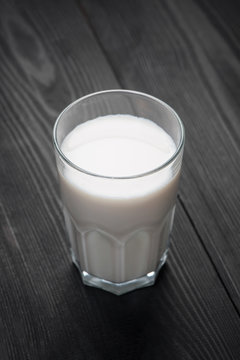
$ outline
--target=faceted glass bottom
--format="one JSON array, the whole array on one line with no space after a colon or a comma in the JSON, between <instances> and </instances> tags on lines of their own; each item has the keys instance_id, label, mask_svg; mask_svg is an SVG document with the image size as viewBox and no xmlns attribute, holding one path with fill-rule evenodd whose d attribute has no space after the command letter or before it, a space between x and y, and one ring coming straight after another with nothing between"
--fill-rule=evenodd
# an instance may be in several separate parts
<instances>
[{"instance_id":1,"label":"faceted glass bottom","mask_svg":"<svg viewBox=\"0 0 240 360\"><path fill-rule=\"evenodd\" d=\"M153 285L155 282L159 272L162 267L166 261L167 255L168 250L166 250L160 260L157 269L139 278L124 282L118 283L113 282L96 277L81 269L79 262L76 259L72 251L72 258L73 262L76 266L80 273L83 283L86 285L99 288L112 293L116 295L121 295L137 289Z\"/></svg>"}]
</instances>

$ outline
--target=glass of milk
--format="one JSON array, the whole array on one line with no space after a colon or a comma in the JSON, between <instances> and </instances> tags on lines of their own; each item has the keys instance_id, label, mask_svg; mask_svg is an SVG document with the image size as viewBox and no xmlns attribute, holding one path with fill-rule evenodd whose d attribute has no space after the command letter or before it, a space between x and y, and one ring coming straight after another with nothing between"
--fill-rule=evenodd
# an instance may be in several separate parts
<instances>
[{"instance_id":1,"label":"glass of milk","mask_svg":"<svg viewBox=\"0 0 240 360\"><path fill-rule=\"evenodd\" d=\"M59 175L65 224L70 243L73 263L77 266L84 284L97 287L119 295L136 289L154 284L159 271L166 261L169 244L169 239L173 224L176 198L184 145L184 130L181 120L172 108L158 99L143 93L125 90L110 90L87 95L70 104L59 116L54 126L53 135L57 166Z\"/></svg>"}]
</instances>

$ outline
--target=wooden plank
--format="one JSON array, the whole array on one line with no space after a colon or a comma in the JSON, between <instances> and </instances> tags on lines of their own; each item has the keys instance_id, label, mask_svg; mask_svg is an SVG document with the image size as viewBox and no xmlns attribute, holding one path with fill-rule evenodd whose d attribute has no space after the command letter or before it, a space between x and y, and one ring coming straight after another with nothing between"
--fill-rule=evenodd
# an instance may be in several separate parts
<instances>
[{"instance_id":1,"label":"wooden plank","mask_svg":"<svg viewBox=\"0 0 240 360\"><path fill-rule=\"evenodd\" d=\"M217 269L230 295L240 311L240 242L239 223L240 197L239 186L240 175L239 160L240 150L239 111L240 63L235 51L196 3L191 0L179 1L133 1L129 2L107 1L91 1L81 0L81 4L88 16L97 37L108 57L122 87L141 90L157 96L173 106L180 115L186 127L186 142L184 163L180 194L181 201L201 241ZM230 26L228 32L232 31ZM239 27L234 31L239 31Z\"/></svg>"},{"instance_id":2,"label":"wooden plank","mask_svg":"<svg viewBox=\"0 0 240 360\"><path fill-rule=\"evenodd\" d=\"M62 1L38 2L25 0L19 4L10 1L2 4L1 11L0 67L1 86L0 157L0 273L0 352L2 360L49 359L67 360L84 359L158 359L162 356L166 359L238 359L240 319L220 280L182 207L178 205L170 257L155 286L118 297L96 289L84 287L76 270L71 263L67 243L65 239L51 140L51 129L57 113L68 103L84 93L104 88L117 87L118 83L105 58L75 3Z\"/></svg>"},{"instance_id":3,"label":"wooden plank","mask_svg":"<svg viewBox=\"0 0 240 360\"><path fill-rule=\"evenodd\" d=\"M218 32L224 37L226 42L230 44L232 51L235 51L236 56L239 57L240 49L240 33L239 10L240 10L239 5L239 0L220 1L214 0L210 2L206 0L196 0L198 5L201 6L205 14L209 19L211 23L215 26Z\"/></svg>"}]
</instances>

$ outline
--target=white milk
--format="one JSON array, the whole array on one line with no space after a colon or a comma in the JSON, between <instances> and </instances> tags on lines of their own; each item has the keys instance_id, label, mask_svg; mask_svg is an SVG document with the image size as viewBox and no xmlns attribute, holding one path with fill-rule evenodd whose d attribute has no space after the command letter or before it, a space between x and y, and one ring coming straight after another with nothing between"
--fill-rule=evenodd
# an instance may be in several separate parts
<instances>
[{"instance_id":1,"label":"white milk","mask_svg":"<svg viewBox=\"0 0 240 360\"><path fill-rule=\"evenodd\" d=\"M168 160L174 154L176 147L171 137L162 129L150 120L127 115L110 115L91 120L78 126L69 133L62 143L61 150L70 161L85 171L110 178L93 176L77 170L67 165L63 169L60 177L64 208L65 218L72 248L74 260L81 270L100 278L114 282L123 282L138 278L156 270L160 260L164 258L168 245L168 240L172 225L179 173L173 174L170 166L162 170L149 175L128 179L116 179L112 177L123 177L136 176L150 171L157 168Z\"/></svg>"}]
</instances>

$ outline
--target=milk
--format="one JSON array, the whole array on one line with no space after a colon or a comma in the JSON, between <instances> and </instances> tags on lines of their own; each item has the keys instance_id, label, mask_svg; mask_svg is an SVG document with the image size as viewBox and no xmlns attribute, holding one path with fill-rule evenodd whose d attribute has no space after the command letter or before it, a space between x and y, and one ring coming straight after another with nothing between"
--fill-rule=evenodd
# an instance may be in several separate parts
<instances>
[{"instance_id":1,"label":"milk","mask_svg":"<svg viewBox=\"0 0 240 360\"><path fill-rule=\"evenodd\" d=\"M165 259L174 213L174 206L176 197L179 171L173 171L170 165L159 171L151 172L169 160L176 150L175 143L165 131L150 120L129 115L109 115L88 121L73 129L62 142L61 149L65 156L82 171L71 166L64 166L60 172L60 180L64 209L65 220L72 248L73 260L82 271L98 278L102 278L115 283L120 283L139 278L157 270L159 262Z\"/></svg>"}]
</instances>

